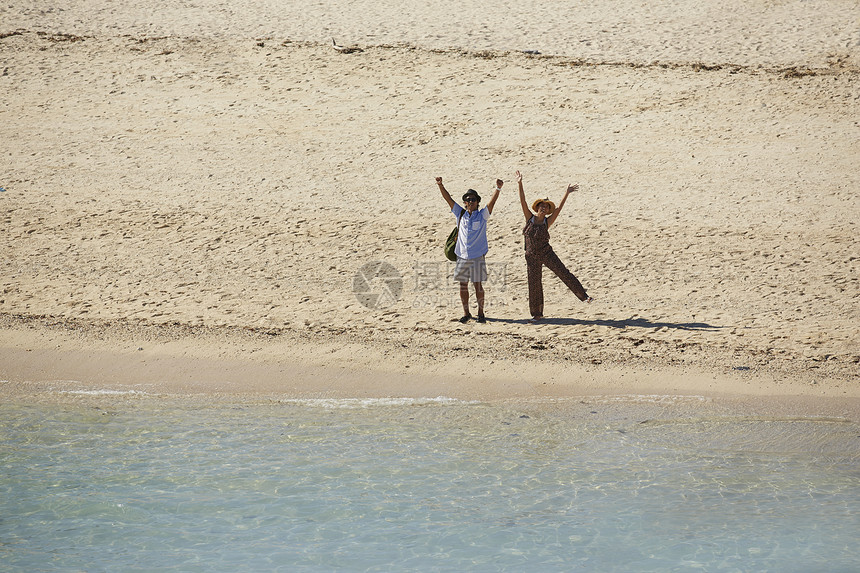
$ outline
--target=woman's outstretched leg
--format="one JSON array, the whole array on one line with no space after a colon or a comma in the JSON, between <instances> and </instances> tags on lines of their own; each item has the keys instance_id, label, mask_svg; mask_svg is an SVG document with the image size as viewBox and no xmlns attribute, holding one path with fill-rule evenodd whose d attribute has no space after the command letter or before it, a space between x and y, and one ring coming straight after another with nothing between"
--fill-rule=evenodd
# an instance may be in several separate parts
<instances>
[{"instance_id":1,"label":"woman's outstretched leg","mask_svg":"<svg viewBox=\"0 0 860 573\"><path fill-rule=\"evenodd\" d=\"M560 260L554 251L550 251L544 258L544 264L559 277L570 290L582 301L588 301L589 297L580 282L566 267Z\"/></svg>"}]
</instances>

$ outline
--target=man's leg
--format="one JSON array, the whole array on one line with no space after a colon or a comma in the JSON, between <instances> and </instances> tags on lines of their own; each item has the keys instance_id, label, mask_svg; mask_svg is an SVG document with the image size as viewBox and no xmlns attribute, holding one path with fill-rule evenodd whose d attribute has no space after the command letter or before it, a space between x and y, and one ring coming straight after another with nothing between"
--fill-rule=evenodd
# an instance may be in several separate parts
<instances>
[{"instance_id":1,"label":"man's leg","mask_svg":"<svg viewBox=\"0 0 860 573\"><path fill-rule=\"evenodd\" d=\"M460 296L464 311L464 318L470 317L469 306L469 297L468 282L460 282Z\"/></svg>"},{"instance_id":2,"label":"man's leg","mask_svg":"<svg viewBox=\"0 0 860 573\"><path fill-rule=\"evenodd\" d=\"M478 320L481 321L484 317L484 302L485 296L483 287L481 282L475 282L474 285L476 297L478 308Z\"/></svg>"}]
</instances>

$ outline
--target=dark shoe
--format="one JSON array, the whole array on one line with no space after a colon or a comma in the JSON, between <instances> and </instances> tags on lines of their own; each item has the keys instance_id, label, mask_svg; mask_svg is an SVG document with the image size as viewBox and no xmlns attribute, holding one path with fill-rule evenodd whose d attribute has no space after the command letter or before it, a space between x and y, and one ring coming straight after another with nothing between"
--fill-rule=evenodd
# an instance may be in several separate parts
<instances>
[{"instance_id":1,"label":"dark shoe","mask_svg":"<svg viewBox=\"0 0 860 573\"><path fill-rule=\"evenodd\" d=\"M542 316L535 316L530 319L529 322L533 324L540 322L544 317Z\"/></svg>"},{"instance_id":2,"label":"dark shoe","mask_svg":"<svg viewBox=\"0 0 860 573\"><path fill-rule=\"evenodd\" d=\"M464 323L464 324L469 321L472 318L471 314L467 314L465 315L459 319L459 322Z\"/></svg>"},{"instance_id":3,"label":"dark shoe","mask_svg":"<svg viewBox=\"0 0 860 573\"><path fill-rule=\"evenodd\" d=\"M478 323L486 323L486 318L484 314L479 314L477 320Z\"/></svg>"}]
</instances>

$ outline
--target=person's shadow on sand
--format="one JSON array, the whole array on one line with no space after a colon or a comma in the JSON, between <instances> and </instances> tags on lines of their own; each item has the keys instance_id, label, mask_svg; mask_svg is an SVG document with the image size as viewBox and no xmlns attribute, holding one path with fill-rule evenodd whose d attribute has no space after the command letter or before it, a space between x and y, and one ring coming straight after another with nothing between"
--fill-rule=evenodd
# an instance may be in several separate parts
<instances>
[{"instance_id":1,"label":"person's shadow on sand","mask_svg":"<svg viewBox=\"0 0 860 573\"><path fill-rule=\"evenodd\" d=\"M535 326L544 324L570 326L603 326L620 329L631 328L657 329L665 327L678 330L697 331L717 330L725 327L699 322L678 323L668 322L656 322L643 318L634 318L615 320L608 320L602 319L590 320L571 318L544 318L537 322ZM487 322L499 322L515 324L529 324L531 319L504 319L487 317Z\"/></svg>"}]
</instances>

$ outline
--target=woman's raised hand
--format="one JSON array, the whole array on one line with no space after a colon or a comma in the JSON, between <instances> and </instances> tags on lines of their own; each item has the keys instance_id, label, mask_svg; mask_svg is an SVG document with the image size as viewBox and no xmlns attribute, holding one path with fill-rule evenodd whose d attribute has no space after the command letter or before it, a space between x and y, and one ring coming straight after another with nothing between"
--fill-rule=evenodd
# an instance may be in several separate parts
<instances>
[{"instance_id":1,"label":"woman's raised hand","mask_svg":"<svg viewBox=\"0 0 860 573\"><path fill-rule=\"evenodd\" d=\"M580 185L576 184L570 184L567 189L566 192L567 194L578 191Z\"/></svg>"}]
</instances>

